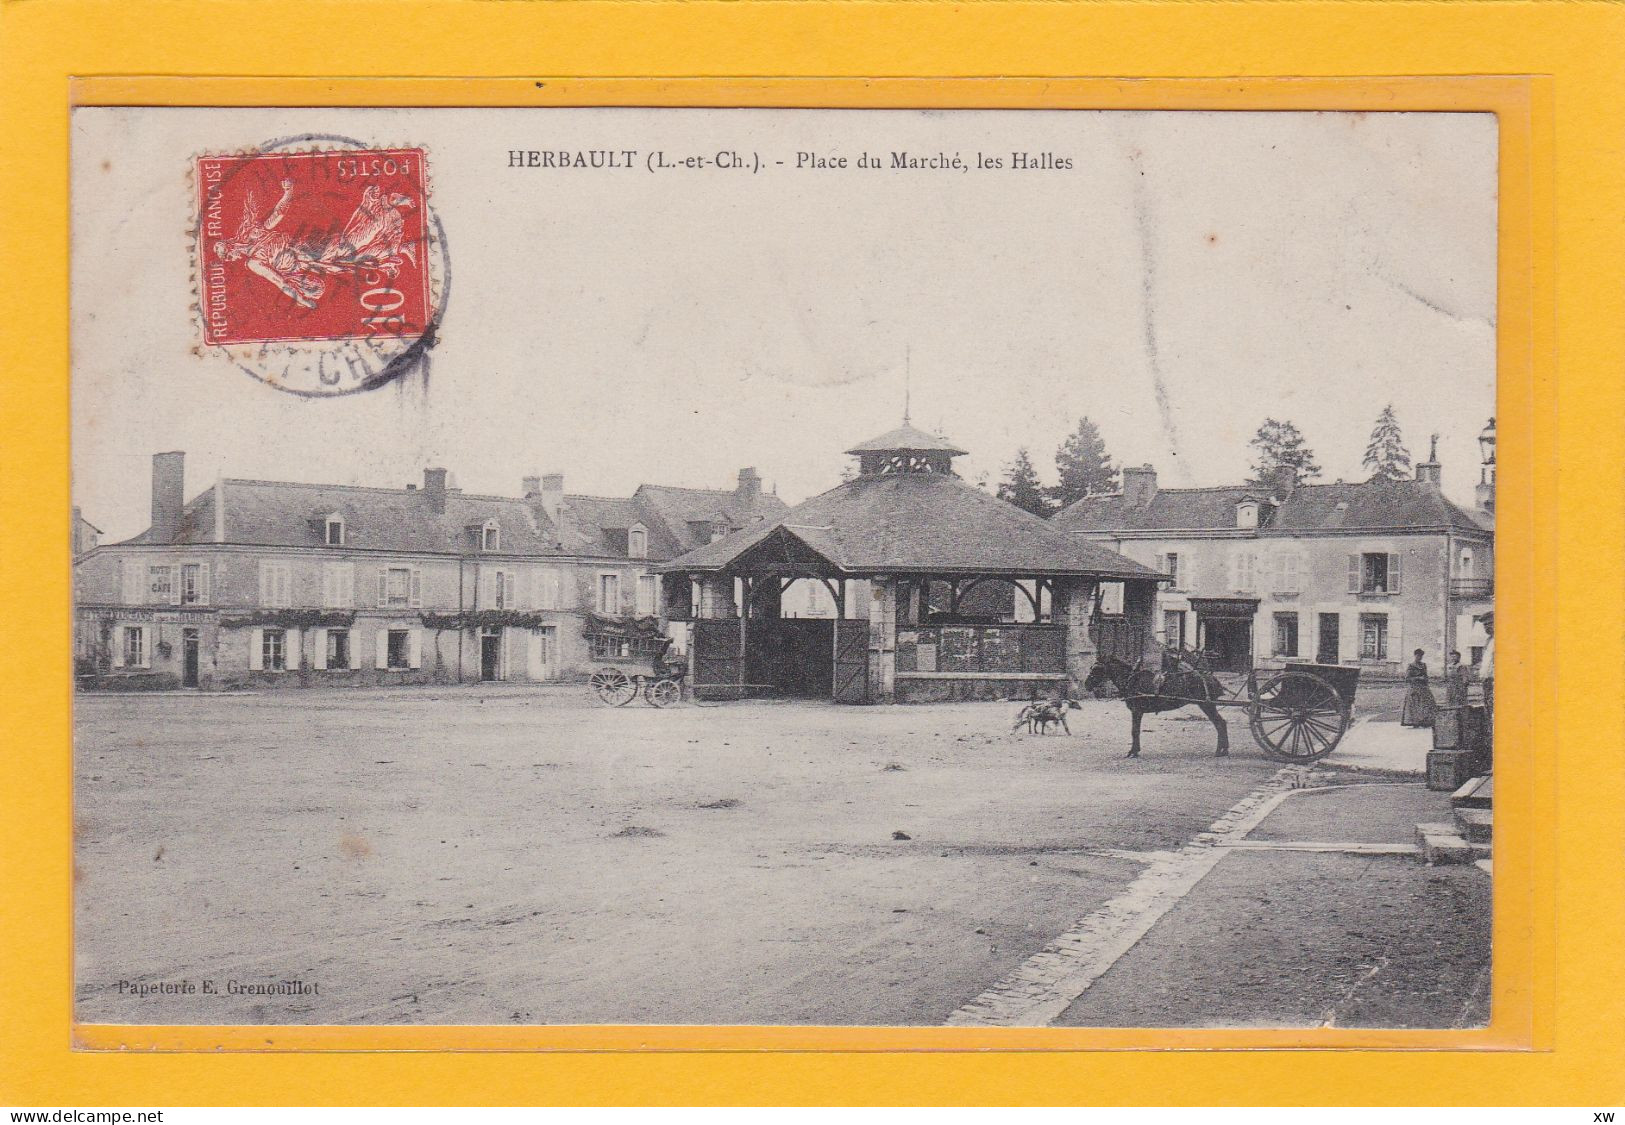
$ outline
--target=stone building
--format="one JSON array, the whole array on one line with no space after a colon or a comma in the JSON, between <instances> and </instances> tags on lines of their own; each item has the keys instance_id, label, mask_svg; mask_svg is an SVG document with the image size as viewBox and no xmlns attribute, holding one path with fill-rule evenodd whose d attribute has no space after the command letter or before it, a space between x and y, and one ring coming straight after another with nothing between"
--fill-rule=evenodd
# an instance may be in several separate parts
<instances>
[{"instance_id":1,"label":"stone building","mask_svg":"<svg viewBox=\"0 0 1625 1125\"><path fill-rule=\"evenodd\" d=\"M1458 649L1469 664L1485 640L1478 618L1494 604L1493 495L1480 488L1481 510L1466 511L1441 494L1441 466L1433 457L1416 467L1415 480L1300 485L1289 471L1263 487L1240 485L1191 489L1160 489L1154 467L1124 467L1121 493L1083 499L1052 518L1052 525L1074 538L1111 547L1169 577L1158 601L1157 624L1165 644L1205 650L1218 670L1235 670L1299 660L1362 665L1373 675L1399 675L1419 647L1436 675L1447 652Z\"/></svg>"},{"instance_id":2,"label":"stone building","mask_svg":"<svg viewBox=\"0 0 1625 1125\"><path fill-rule=\"evenodd\" d=\"M425 469L422 482L391 489L222 478L186 502L182 452L154 456L151 527L131 540L93 548L75 561L76 667L82 685L107 688L362 685L482 681L542 681L582 676L596 664L643 662L660 643L662 620L656 564L785 509L778 497L764 494L755 470L742 470L732 491L643 486L627 499L569 495L561 475L526 477L519 497L468 494L453 485L445 468Z\"/></svg>"}]
</instances>

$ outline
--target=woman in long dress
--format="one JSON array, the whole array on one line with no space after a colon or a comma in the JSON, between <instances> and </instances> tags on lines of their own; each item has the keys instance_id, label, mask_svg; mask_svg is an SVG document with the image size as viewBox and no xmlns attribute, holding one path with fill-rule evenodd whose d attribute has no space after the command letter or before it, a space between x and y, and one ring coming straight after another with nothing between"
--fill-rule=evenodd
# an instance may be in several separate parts
<instances>
[{"instance_id":1,"label":"woman in long dress","mask_svg":"<svg viewBox=\"0 0 1625 1125\"><path fill-rule=\"evenodd\" d=\"M1402 709L1401 724L1410 727L1432 727L1437 709L1437 703L1428 685L1428 671L1423 659L1424 651L1418 648L1414 653L1414 662L1406 668L1405 679L1409 686Z\"/></svg>"}]
</instances>

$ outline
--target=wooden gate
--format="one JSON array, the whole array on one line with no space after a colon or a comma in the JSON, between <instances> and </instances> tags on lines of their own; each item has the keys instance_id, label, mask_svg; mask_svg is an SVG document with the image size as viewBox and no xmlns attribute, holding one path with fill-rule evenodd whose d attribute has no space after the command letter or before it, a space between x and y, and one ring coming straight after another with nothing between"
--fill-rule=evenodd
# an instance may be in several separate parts
<instances>
[{"instance_id":1,"label":"wooden gate","mask_svg":"<svg viewBox=\"0 0 1625 1125\"><path fill-rule=\"evenodd\" d=\"M699 619L694 621L691 642L694 663L691 687L696 698L708 700L741 698L744 693L743 663L741 649L741 621L737 619Z\"/></svg>"},{"instance_id":2,"label":"wooden gate","mask_svg":"<svg viewBox=\"0 0 1625 1125\"><path fill-rule=\"evenodd\" d=\"M868 653L869 622L864 620L841 620L835 622L833 697L836 702L862 704L869 702Z\"/></svg>"}]
</instances>

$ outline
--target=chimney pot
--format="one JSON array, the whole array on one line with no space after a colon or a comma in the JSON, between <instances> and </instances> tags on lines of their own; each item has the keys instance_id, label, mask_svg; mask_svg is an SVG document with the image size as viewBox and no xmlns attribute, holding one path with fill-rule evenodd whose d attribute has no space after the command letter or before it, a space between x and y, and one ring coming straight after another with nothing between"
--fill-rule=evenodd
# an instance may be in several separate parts
<instances>
[{"instance_id":1,"label":"chimney pot","mask_svg":"<svg viewBox=\"0 0 1625 1125\"><path fill-rule=\"evenodd\" d=\"M153 536L158 542L171 543L179 537L184 499L184 452L173 451L154 454L152 462L151 521Z\"/></svg>"}]
</instances>

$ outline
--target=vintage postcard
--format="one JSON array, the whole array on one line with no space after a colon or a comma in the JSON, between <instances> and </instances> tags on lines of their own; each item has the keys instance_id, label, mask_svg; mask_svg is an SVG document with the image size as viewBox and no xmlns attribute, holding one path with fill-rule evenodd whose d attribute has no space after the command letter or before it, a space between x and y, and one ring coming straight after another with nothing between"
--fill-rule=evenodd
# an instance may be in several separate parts
<instances>
[{"instance_id":1,"label":"vintage postcard","mask_svg":"<svg viewBox=\"0 0 1625 1125\"><path fill-rule=\"evenodd\" d=\"M1491 906L1503 847L1494 830L1499 119L1489 112L690 108L256 109L81 106L71 114L72 322L74 1016L81 1025L794 1025L929 1028L1482 1029L1492 1018Z\"/></svg>"}]
</instances>

